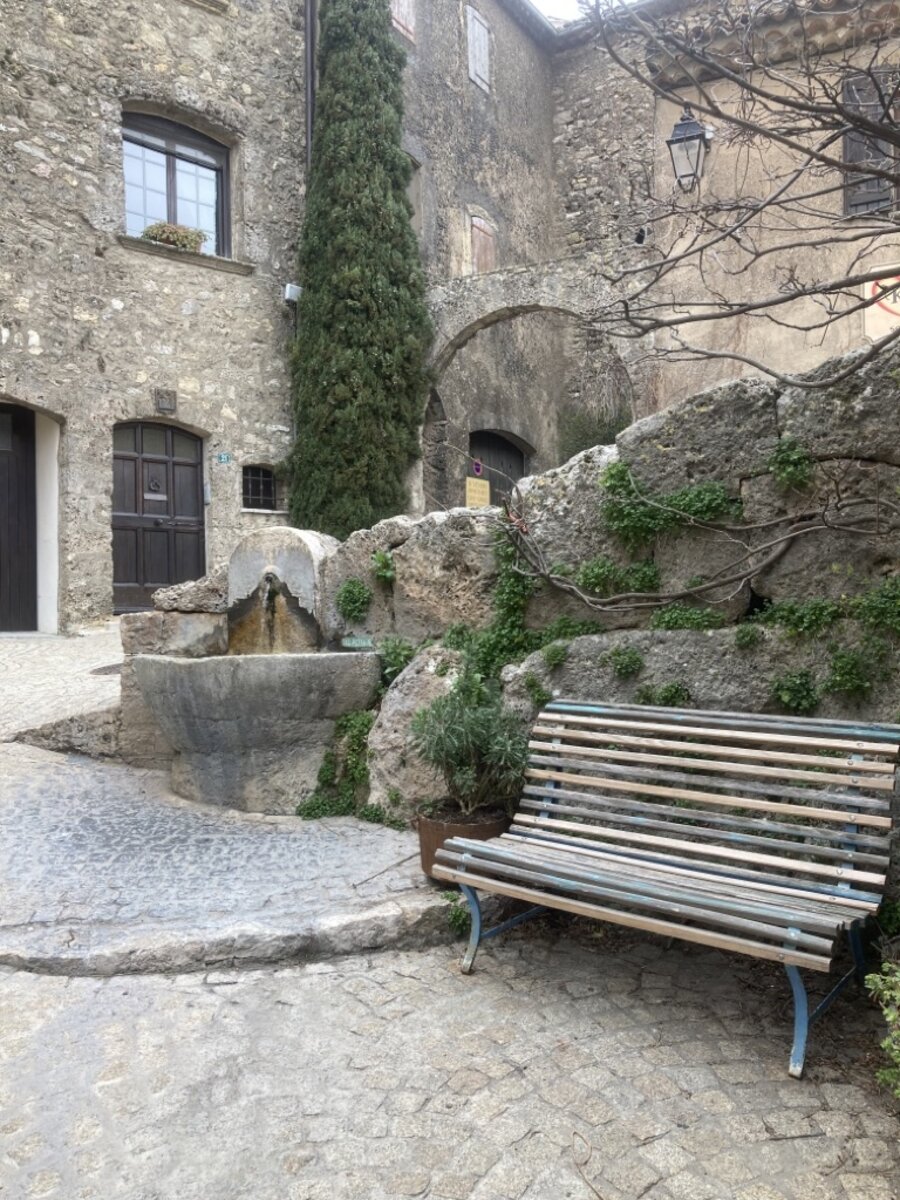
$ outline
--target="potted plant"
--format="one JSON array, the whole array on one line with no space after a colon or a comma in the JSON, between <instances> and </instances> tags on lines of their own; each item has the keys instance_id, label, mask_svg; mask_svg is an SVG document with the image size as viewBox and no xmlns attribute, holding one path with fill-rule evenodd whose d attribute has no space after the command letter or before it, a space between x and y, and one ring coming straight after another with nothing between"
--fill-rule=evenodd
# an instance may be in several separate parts
<instances>
[{"instance_id":1,"label":"potted plant","mask_svg":"<svg viewBox=\"0 0 900 1200\"><path fill-rule=\"evenodd\" d=\"M411 726L412 742L418 754L441 773L447 789L446 798L420 811L416 819L423 872L431 876L437 850L452 836L487 839L504 833L522 786L527 757L527 734L517 716L503 707L498 684L487 681L470 666L466 664L449 692L415 714Z\"/></svg>"},{"instance_id":2,"label":"potted plant","mask_svg":"<svg viewBox=\"0 0 900 1200\"><path fill-rule=\"evenodd\" d=\"M158 222L145 228L140 235L142 239L166 245L195 253L200 253L203 245L207 238L207 234L201 230L166 222Z\"/></svg>"}]
</instances>

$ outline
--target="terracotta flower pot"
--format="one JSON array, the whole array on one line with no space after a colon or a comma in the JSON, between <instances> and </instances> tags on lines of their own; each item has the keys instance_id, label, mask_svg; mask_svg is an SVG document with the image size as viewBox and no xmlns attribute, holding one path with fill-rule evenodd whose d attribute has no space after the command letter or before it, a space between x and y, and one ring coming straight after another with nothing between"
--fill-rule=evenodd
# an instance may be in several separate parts
<instances>
[{"instance_id":1,"label":"terracotta flower pot","mask_svg":"<svg viewBox=\"0 0 900 1200\"><path fill-rule=\"evenodd\" d=\"M421 866L425 875L432 879L436 853L449 838L462 837L478 840L486 840L499 836L509 828L511 821L507 816L485 820L447 821L420 815L415 819L419 837Z\"/></svg>"}]
</instances>

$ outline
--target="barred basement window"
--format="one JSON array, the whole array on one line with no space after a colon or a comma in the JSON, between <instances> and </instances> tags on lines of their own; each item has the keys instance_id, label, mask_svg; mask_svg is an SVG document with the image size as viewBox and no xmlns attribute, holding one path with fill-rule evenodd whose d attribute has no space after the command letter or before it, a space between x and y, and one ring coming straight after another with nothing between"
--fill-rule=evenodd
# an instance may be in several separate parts
<instances>
[{"instance_id":1,"label":"barred basement window","mask_svg":"<svg viewBox=\"0 0 900 1200\"><path fill-rule=\"evenodd\" d=\"M896 130L898 80L896 71L875 71L846 80L843 85L843 101L846 106L874 122ZM897 202L897 189L891 180L882 177L848 174L844 189L845 213L851 215L893 209ZM849 166L857 165L864 171L871 168L895 174L898 168L896 147L889 142L854 129L844 135L844 162Z\"/></svg>"},{"instance_id":2,"label":"barred basement window","mask_svg":"<svg viewBox=\"0 0 900 1200\"><path fill-rule=\"evenodd\" d=\"M277 509L276 481L274 472L270 468L259 466L244 466L243 471L243 509L272 510Z\"/></svg>"}]
</instances>

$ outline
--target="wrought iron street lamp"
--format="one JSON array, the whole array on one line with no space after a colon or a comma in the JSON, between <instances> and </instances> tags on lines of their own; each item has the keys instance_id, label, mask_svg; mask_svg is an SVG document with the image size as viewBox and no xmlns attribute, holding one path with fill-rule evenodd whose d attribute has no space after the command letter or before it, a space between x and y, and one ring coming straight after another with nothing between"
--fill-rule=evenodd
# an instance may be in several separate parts
<instances>
[{"instance_id":1,"label":"wrought iron street lamp","mask_svg":"<svg viewBox=\"0 0 900 1200\"><path fill-rule=\"evenodd\" d=\"M700 123L694 115L689 104L685 106L684 111L675 125L671 136L667 141L677 182L682 190L686 192L692 191L702 176L705 158L711 144L712 132L711 128Z\"/></svg>"}]
</instances>

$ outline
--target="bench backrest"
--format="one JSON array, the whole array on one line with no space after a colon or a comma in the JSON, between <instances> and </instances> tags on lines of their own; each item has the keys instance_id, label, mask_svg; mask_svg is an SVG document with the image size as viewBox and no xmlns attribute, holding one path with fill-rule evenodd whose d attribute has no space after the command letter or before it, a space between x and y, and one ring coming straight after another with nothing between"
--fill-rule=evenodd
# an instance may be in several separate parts
<instances>
[{"instance_id":1,"label":"bench backrest","mask_svg":"<svg viewBox=\"0 0 900 1200\"><path fill-rule=\"evenodd\" d=\"M713 877L727 876L821 897L835 897L867 909L877 904L888 868L892 802L896 784L900 726L859 724L788 717L595 704L554 700L539 715L532 732L526 787L512 830L564 845L587 843L658 863L700 870Z\"/></svg>"}]
</instances>

